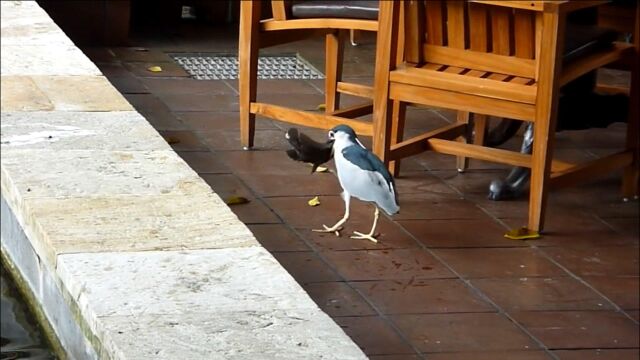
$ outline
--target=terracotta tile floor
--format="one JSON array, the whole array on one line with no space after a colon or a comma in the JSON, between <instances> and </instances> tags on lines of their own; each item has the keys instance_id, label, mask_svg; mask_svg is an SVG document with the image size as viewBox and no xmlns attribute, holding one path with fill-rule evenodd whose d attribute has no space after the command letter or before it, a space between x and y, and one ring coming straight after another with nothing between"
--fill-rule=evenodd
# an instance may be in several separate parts
<instances>
[{"instance_id":1,"label":"terracotta tile floor","mask_svg":"<svg viewBox=\"0 0 640 360\"><path fill-rule=\"evenodd\" d=\"M538 241L508 241L501 236L508 228L523 225L526 215L526 199L498 203L485 199L489 180L506 175L507 167L472 160L471 170L462 175L453 170L453 158L436 154L424 154L403 161L403 175L397 181L403 211L393 218L381 217L379 244L313 232L309 229L335 222L344 212L336 177L330 173L311 175L309 166L288 160L283 150L287 148L283 133L289 125L266 119L258 119L255 151L241 151L239 142L237 81L192 81L166 54L174 52L236 52L238 35L228 30L183 29L166 33L159 31L132 37L130 47L85 49L112 82L220 196L245 196L251 202L231 208L318 303L372 359L638 359L639 324L638 202L620 202L618 173L607 176L601 181L551 194L546 235ZM583 160L610 151L624 140L624 126L614 125L607 129L558 133L558 154L565 159ZM322 80L272 80L260 82L259 98L311 110L322 101ZM346 47L346 78L371 83L374 47L367 37L359 47ZM406 132L413 133L452 120L452 112L427 109L410 109ZM267 49L268 53L297 52L322 69L321 39ZM345 233L369 228L373 209L357 201L352 202L351 220L346 224ZM307 200L320 194L321 206L308 207ZM308 134L322 140L326 132L304 128ZM153 74L146 67L159 64L167 71ZM517 138L509 146L519 146Z\"/></svg>"}]
</instances>

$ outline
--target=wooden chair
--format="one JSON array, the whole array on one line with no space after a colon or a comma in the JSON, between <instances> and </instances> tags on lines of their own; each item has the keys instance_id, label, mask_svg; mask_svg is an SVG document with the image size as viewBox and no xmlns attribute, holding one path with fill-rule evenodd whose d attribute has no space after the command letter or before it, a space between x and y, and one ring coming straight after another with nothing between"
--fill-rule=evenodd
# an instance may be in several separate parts
<instances>
[{"instance_id":1,"label":"wooden chair","mask_svg":"<svg viewBox=\"0 0 640 360\"><path fill-rule=\"evenodd\" d=\"M381 67L376 72L376 97L374 101L374 116L379 131L375 135L379 145L374 150L394 167L392 162L427 150L458 156L458 168L464 168L467 157L530 168L531 174L528 228L537 231L543 230L545 207L549 188L565 186L593 178L618 168L624 168L623 191L626 197L638 192L638 53L632 44L620 43L562 65L563 36L566 16L571 11L604 3L600 1L431 1L417 1L380 3L380 24L377 60ZM552 160L559 87L592 70L627 57L634 60L632 87L632 114L629 120L627 143L624 151L586 164L574 164ZM486 115L534 122L533 155L482 146ZM406 140L402 140L405 104L417 104L458 110L457 122ZM405 18L404 62L393 62L394 54L388 50L398 44L396 27L400 27L400 6L404 6ZM471 132L470 114L474 114L476 136L472 144L465 142ZM397 36L380 39L384 31Z\"/></svg>"},{"instance_id":2,"label":"wooden chair","mask_svg":"<svg viewBox=\"0 0 640 360\"><path fill-rule=\"evenodd\" d=\"M341 78L344 43L349 31L370 31L374 32L378 31L377 10L377 1L324 1L296 2L277 0L271 0L272 18L261 20L262 5L269 2L258 0L241 1L239 41L239 59L240 121L242 146L247 149L254 145L255 117L259 115L282 121L305 126L328 129L338 124L348 124L362 136L372 136L373 128L371 122L351 120L372 112L372 100L364 104L340 110L340 94L344 93L371 99L373 95L372 87L359 84L343 82ZM325 35L326 66L325 73L325 114L308 112L271 104L256 102L258 52L260 48L291 42L318 35Z\"/></svg>"}]
</instances>

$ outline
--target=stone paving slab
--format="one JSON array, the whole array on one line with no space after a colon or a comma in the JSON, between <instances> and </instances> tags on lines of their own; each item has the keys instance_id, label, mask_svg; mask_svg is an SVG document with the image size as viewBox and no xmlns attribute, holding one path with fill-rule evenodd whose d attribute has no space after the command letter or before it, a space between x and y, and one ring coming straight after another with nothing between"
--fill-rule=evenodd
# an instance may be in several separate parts
<instances>
[{"instance_id":1,"label":"stone paving slab","mask_svg":"<svg viewBox=\"0 0 640 360\"><path fill-rule=\"evenodd\" d=\"M55 23L46 20L39 10L32 15L24 14L19 17L3 17L0 25L2 33L2 40L3 46L9 45L18 46L22 46L26 44L32 46L61 45L69 48L75 44L67 37ZM2 1L2 11L5 11L5 5L6 1Z\"/></svg>"},{"instance_id":2,"label":"stone paving slab","mask_svg":"<svg viewBox=\"0 0 640 360\"><path fill-rule=\"evenodd\" d=\"M31 209L31 219L35 222L34 226L41 231L38 236L55 254L89 252L167 250L204 249L255 246L259 245L251 233L226 206L216 194L138 196L109 196L93 198L35 199L26 202L25 208ZM206 204L206 206L195 206L195 204Z\"/></svg>"},{"instance_id":3,"label":"stone paving slab","mask_svg":"<svg viewBox=\"0 0 640 360\"><path fill-rule=\"evenodd\" d=\"M189 195L212 193L210 188L174 151L112 151L90 150L59 150L54 152L43 149L3 149L2 166L2 183L14 188L23 200L34 198L96 197L122 195Z\"/></svg>"},{"instance_id":4,"label":"stone paving slab","mask_svg":"<svg viewBox=\"0 0 640 360\"><path fill-rule=\"evenodd\" d=\"M132 151L169 150L172 149L157 131L136 111L107 112L8 112L3 111L0 117L1 129L1 150L17 149L76 150L109 150Z\"/></svg>"},{"instance_id":5,"label":"stone paving slab","mask_svg":"<svg viewBox=\"0 0 640 360\"><path fill-rule=\"evenodd\" d=\"M47 111L51 110L74 111L133 111L134 109L126 100L111 84L104 76L7 76L3 74L0 80L2 95L1 111Z\"/></svg>"},{"instance_id":6,"label":"stone paving slab","mask_svg":"<svg viewBox=\"0 0 640 360\"><path fill-rule=\"evenodd\" d=\"M361 352L303 291L300 287L265 249L257 246L243 249L232 249L189 251L83 254L68 254L60 256L58 267L61 280L66 284L71 296L77 299L82 313L92 329L99 335L105 348L118 359L169 358L214 359L244 358L312 359L364 359Z\"/></svg>"},{"instance_id":7,"label":"stone paving slab","mask_svg":"<svg viewBox=\"0 0 640 360\"><path fill-rule=\"evenodd\" d=\"M82 51L73 45L50 44L46 45L8 45L2 44L2 51L0 55L0 68L3 76L15 75L28 76L40 75L55 76L98 76L102 74L99 70L88 58Z\"/></svg>"},{"instance_id":8,"label":"stone paving slab","mask_svg":"<svg viewBox=\"0 0 640 360\"><path fill-rule=\"evenodd\" d=\"M245 248L189 251L107 252L100 253L66 254L59 256L58 271L60 278L66 285L70 295L79 300L82 309L94 317L131 315L129 316L195 313L212 313L236 311L263 311L267 309L316 309L317 305L307 296L293 279L265 249L259 246Z\"/></svg>"},{"instance_id":9,"label":"stone paving slab","mask_svg":"<svg viewBox=\"0 0 640 360\"><path fill-rule=\"evenodd\" d=\"M342 332L325 313L319 310L279 310L271 311L231 312L212 315L208 314L194 313L175 315L126 317L114 316L99 319L106 329L104 337L106 347L110 348L116 359L243 359L333 359L346 360L366 358Z\"/></svg>"},{"instance_id":10,"label":"stone paving slab","mask_svg":"<svg viewBox=\"0 0 640 360\"><path fill-rule=\"evenodd\" d=\"M24 112L33 111L50 111L54 109L54 105L44 92L39 88L31 77L27 76L0 76L0 111L3 113L7 111L20 111Z\"/></svg>"}]
</instances>

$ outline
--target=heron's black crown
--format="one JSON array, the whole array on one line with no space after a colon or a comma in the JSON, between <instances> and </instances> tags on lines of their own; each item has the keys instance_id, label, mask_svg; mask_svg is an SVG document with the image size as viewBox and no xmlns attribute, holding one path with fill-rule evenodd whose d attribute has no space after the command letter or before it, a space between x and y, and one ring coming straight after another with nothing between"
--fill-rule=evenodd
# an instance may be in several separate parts
<instances>
[{"instance_id":1,"label":"heron's black crown","mask_svg":"<svg viewBox=\"0 0 640 360\"><path fill-rule=\"evenodd\" d=\"M355 132L351 127L347 125L342 124L336 126L329 131L334 133L339 132L343 132L347 134L351 140L355 142L355 140L357 136Z\"/></svg>"}]
</instances>

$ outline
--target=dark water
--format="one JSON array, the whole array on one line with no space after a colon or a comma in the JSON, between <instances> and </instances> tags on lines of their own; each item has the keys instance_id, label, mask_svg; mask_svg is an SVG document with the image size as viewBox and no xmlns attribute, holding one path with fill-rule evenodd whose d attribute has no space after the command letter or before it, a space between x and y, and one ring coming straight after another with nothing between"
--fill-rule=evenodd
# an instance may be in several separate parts
<instances>
[{"instance_id":1,"label":"dark water","mask_svg":"<svg viewBox=\"0 0 640 360\"><path fill-rule=\"evenodd\" d=\"M39 360L52 359L56 359L49 347L39 327L23 302L4 266L0 266L1 294L1 304L0 315L1 321L0 334L0 360L19 359L35 359Z\"/></svg>"}]
</instances>

